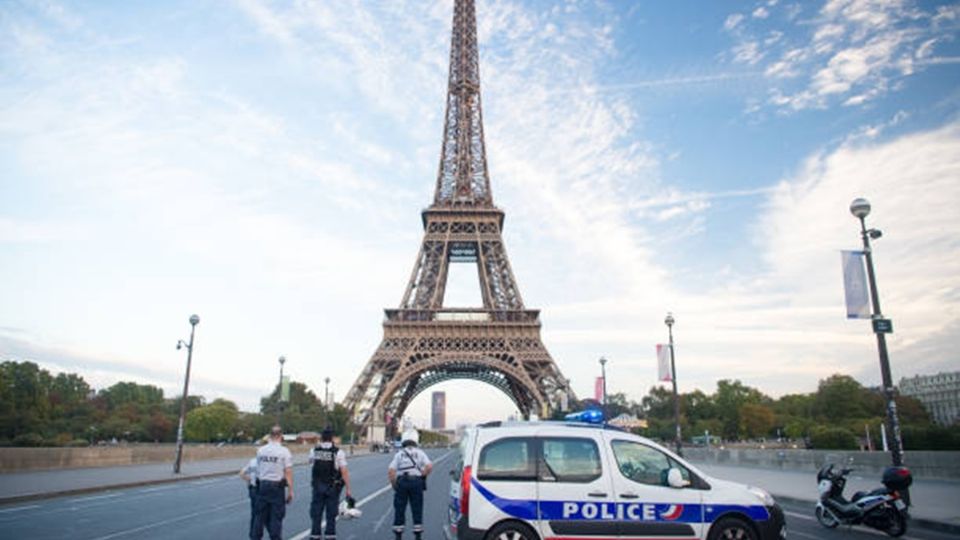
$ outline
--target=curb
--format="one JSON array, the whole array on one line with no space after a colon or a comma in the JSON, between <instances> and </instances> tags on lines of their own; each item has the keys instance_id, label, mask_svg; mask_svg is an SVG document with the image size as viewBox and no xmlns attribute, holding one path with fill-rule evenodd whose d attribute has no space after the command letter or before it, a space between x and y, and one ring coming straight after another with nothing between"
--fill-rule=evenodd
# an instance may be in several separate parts
<instances>
[{"instance_id":1,"label":"curb","mask_svg":"<svg viewBox=\"0 0 960 540\"><path fill-rule=\"evenodd\" d=\"M924 518L919 518L911 516L908 519L908 523L912 525L920 528L953 534L960 534L960 524L956 524ZM771 493L775 500L798 505L816 505L817 501L808 499L803 499Z\"/></svg>"},{"instance_id":2,"label":"curb","mask_svg":"<svg viewBox=\"0 0 960 540\"><path fill-rule=\"evenodd\" d=\"M0 497L0 505L4 505L22 502L33 501L68 496L139 487L219 477L237 474L237 470L231 468L230 470L199 474L187 476L167 478L160 478L117 484L103 485L27 494L8 497ZM369 453L357 454L349 458L354 459L377 454ZM294 467L305 466L307 463L294 463Z\"/></svg>"},{"instance_id":3,"label":"curb","mask_svg":"<svg viewBox=\"0 0 960 540\"><path fill-rule=\"evenodd\" d=\"M231 471L207 473L176 478L164 478L117 484L113 484L46 492L21 495L0 498L0 506L13 503L38 500L105 491L179 482L231 475L237 472L232 470Z\"/></svg>"}]
</instances>

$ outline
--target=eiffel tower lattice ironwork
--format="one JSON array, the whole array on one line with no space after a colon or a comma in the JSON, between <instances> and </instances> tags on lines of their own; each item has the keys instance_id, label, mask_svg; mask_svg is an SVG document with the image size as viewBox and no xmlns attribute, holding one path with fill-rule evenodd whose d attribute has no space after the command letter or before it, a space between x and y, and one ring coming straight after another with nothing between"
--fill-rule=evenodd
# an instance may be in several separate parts
<instances>
[{"instance_id":1,"label":"eiffel tower lattice ironwork","mask_svg":"<svg viewBox=\"0 0 960 540\"><path fill-rule=\"evenodd\" d=\"M545 417L574 395L541 340L539 311L525 308L507 256L501 234L505 213L493 204L485 152L480 95L479 62L474 0L455 0L446 113L440 163L433 204L421 213L425 236L399 309L385 309L384 338L343 401L358 422L366 427L369 442L382 442L387 424L400 418L414 397L432 385L451 379L471 379L485 382L505 392L525 417L535 413ZM450 263L476 263L483 307L474 309L449 308L442 306Z\"/></svg>"}]
</instances>

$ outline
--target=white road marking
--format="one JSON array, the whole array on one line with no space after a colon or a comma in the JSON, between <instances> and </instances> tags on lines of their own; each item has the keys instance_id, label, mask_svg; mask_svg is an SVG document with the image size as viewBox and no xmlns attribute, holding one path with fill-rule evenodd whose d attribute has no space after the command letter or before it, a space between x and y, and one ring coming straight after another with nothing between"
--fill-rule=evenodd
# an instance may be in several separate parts
<instances>
[{"instance_id":1,"label":"white road marking","mask_svg":"<svg viewBox=\"0 0 960 540\"><path fill-rule=\"evenodd\" d=\"M27 506L24 506L12 508L4 509L0 510L0 513L6 513L13 512L30 509L39 508L40 508L40 505L31 505Z\"/></svg>"},{"instance_id":2,"label":"white road marking","mask_svg":"<svg viewBox=\"0 0 960 540\"><path fill-rule=\"evenodd\" d=\"M112 494L102 495L71 499L73 503L111 498L118 497L122 495L119 493Z\"/></svg>"},{"instance_id":3,"label":"white road marking","mask_svg":"<svg viewBox=\"0 0 960 540\"><path fill-rule=\"evenodd\" d=\"M385 512L381 518L377 520L377 521L374 526L373 531L375 534L381 528L386 520L390 515L389 512Z\"/></svg>"},{"instance_id":4,"label":"white road marking","mask_svg":"<svg viewBox=\"0 0 960 540\"><path fill-rule=\"evenodd\" d=\"M853 530L860 532L885 537L889 536L880 531L865 527L857 527ZM800 519L812 521L817 521L815 517L793 512L785 511L783 514ZM905 540L921 540L914 537L906 536L900 537ZM796 531L790 530L789 535L798 534L805 537L805 535ZM842 527L838 527L839 530ZM811 537L812 538L818 538L816 537Z\"/></svg>"},{"instance_id":5,"label":"white road marking","mask_svg":"<svg viewBox=\"0 0 960 540\"><path fill-rule=\"evenodd\" d=\"M366 504L387 491L392 489L392 485L389 484L369 495L361 500L356 502L355 506L358 508ZM289 539L290 540L302 540L310 535L311 529L308 528ZM441 462L454 453L453 451L450 451L445 454L434 461L433 463L436 464ZM321 528L325 525L326 521L324 519L321 524ZM389 511L383 515L385 516L389 515Z\"/></svg>"},{"instance_id":6,"label":"white road marking","mask_svg":"<svg viewBox=\"0 0 960 540\"><path fill-rule=\"evenodd\" d=\"M816 540L821 540L821 537L808 534L793 530L788 531L788 537L801 536L799 537L810 538Z\"/></svg>"},{"instance_id":7,"label":"white road marking","mask_svg":"<svg viewBox=\"0 0 960 540\"><path fill-rule=\"evenodd\" d=\"M178 517L156 522L146 525L113 533L105 536L99 537L93 540L105 540L145 530L192 518L201 515L221 510L242 504L250 504L246 501L240 501L210 508L206 510L183 515Z\"/></svg>"}]
</instances>

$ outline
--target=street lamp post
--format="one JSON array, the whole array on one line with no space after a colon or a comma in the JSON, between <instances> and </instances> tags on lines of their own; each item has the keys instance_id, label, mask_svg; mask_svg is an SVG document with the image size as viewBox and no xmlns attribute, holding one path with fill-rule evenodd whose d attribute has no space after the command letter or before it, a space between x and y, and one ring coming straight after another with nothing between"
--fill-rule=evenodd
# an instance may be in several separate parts
<instances>
[{"instance_id":1,"label":"street lamp post","mask_svg":"<svg viewBox=\"0 0 960 540\"><path fill-rule=\"evenodd\" d=\"M329 400L330 402L329 393L329 385L330 379L331 378L327 377L324 379L325 385L325 393L324 406L325 408L329 408Z\"/></svg>"},{"instance_id":2,"label":"street lamp post","mask_svg":"<svg viewBox=\"0 0 960 540\"><path fill-rule=\"evenodd\" d=\"M872 304L872 318L877 339L884 395L887 403L887 419L893 438L893 444L891 449L893 466L899 466L903 464L903 449L900 426L895 399L895 395L885 337L885 330L877 325L876 321L883 320L879 299L872 257L872 250L870 244L870 239L878 239L883 234L877 229L867 229L865 225L865 219L871 210L871 205L866 199L858 198L850 204L850 211L860 222L864 256L865 256Z\"/></svg>"},{"instance_id":3,"label":"street lamp post","mask_svg":"<svg viewBox=\"0 0 960 540\"><path fill-rule=\"evenodd\" d=\"M177 447L174 468L174 473L179 475L181 468L183 446L183 434L185 419L190 374L194 341L195 329L200 320L199 315L193 314L189 319L191 326L191 332L188 344L178 339L177 348L178 350L185 346L188 352L183 394L180 407L180 411L177 434Z\"/></svg>"},{"instance_id":4,"label":"street lamp post","mask_svg":"<svg viewBox=\"0 0 960 540\"><path fill-rule=\"evenodd\" d=\"M277 425L281 425L281 422L284 405L283 396L283 370L286 360L285 356L281 355L278 360L280 367L280 375L278 389L278 402Z\"/></svg>"},{"instance_id":5,"label":"street lamp post","mask_svg":"<svg viewBox=\"0 0 960 540\"><path fill-rule=\"evenodd\" d=\"M671 377L674 400L675 434L675 448L678 455L682 456L682 438L680 420L680 406L677 385L677 381L675 364L674 343L672 333L672 327L675 322L673 315L669 311L664 321L668 327L671 368Z\"/></svg>"},{"instance_id":6,"label":"street lamp post","mask_svg":"<svg viewBox=\"0 0 960 540\"><path fill-rule=\"evenodd\" d=\"M606 379L605 370L605 364L607 363L607 359L604 357L602 357L598 360L601 366L602 374L602 389L603 405L602 409L605 421L607 420L608 410L608 400Z\"/></svg>"}]
</instances>

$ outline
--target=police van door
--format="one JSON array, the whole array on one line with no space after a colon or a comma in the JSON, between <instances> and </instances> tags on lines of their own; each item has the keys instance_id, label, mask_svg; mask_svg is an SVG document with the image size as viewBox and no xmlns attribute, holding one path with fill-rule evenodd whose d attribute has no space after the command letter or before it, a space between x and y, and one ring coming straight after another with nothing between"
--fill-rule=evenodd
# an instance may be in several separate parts
<instances>
[{"instance_id":1,"label":"police van door","mask_svg":"<svg viewBox=\"0 0 960 540\"><path fill-rule=\"evenodd\" d=\"M537 439L540 452L538 466L539 522L541 537L546 538L615 538L617 534L616 512L610 477L610 467L604 456L603 447L604 442L597 429L572 429L550 430L538 430Z\"/></svg>"},{"instance_id":2,"label":"police van door","mask_svg":"<svg viewBox=\"0 0 960 540\"><path fill-rule=\"evenodd\" d=\"M605 432L604 436L607 441L607 452L613 467L612 479L614 494L624 518L620 523L618 533L621 538L669 538L680 539L703 538L702 492L692 480L690 471L667 454L654 447L611 432ZM670 487L668 480L670 468L679 469L680 475L688 485L684 487Z\"/></svg>"}]
</instances>

